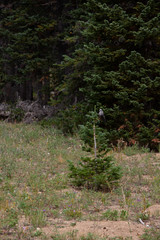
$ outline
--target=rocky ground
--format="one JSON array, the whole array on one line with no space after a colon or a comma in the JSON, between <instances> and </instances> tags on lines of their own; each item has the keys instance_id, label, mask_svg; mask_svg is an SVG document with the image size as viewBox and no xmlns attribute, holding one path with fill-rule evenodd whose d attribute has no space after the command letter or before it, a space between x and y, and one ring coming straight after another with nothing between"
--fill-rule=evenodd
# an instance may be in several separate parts
<instances>
[{"instance_id":1,"label":"rocky ground","mask_svg":"<svg viewBox=\"0 0 160 240\"><path fill-rule=\"evenodd\" d=\"M34 122L39 121L45 118L49 118L56 114L57 113L57 109L55 107L47 105L42 105L37 101L32 101L26 100L28 101L18 101L15 106L5 103L5 102L0 104L0 119L2 119L8 122L12 122L15 120L21 121L29 124Z\"/></svg>"}]
</instances>

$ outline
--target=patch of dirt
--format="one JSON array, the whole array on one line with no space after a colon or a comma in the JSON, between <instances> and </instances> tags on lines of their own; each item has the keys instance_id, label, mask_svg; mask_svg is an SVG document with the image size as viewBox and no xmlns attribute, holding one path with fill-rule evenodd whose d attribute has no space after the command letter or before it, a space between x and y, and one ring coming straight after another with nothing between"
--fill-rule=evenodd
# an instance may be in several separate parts
<instances>
[{"instance_id":1,"label":"patch of dirt","mask_svg":"<svg viewBox=\"0 0 160 240\"><path fill-rule=\"evenodd\" d=\"M159 217L160 215L160 205L156 204L158 205L153 205L146 209L145 212L146 213L148 213L150 217Z\"/></svg>"},{"instance_id":2,"label":"patch of dirt","mask_svg":"<svg viewBox=\"0 0 160 240\"><path fill-rule=\"evenodd\" d=\"M160 160L160 153L155 153L156 160Z\"/></svg>"},{"instance_id":3,"label":"patch of dirt","mask_svg":"<svg viewBox=\"0 0 160 240\"><path fill-rule=\"evenodd\" d=\"M154 178L154 176L144 175L143 176L144 181L145 180L152 181Z\"/></svg>"},{"instance_id":4,"label":"patch of dirt","mask_svg":"<svg viewBox=\"0 0 160 240\"><path fill-rule=\"evenodd\" d=\"M101 237L111 237L109 238L121 237L123 238L132 237L133 240L140 240L140 237L148 227L147 226L151 227L154 223L155 226L159 226L159 223L156 224L156 219L152 218L157 218L160 214L160 205L153 205L146 209L145 212L150 214L150 218L151 216L149 223L148 221L143 224L137 222L131 221L79 221L79 222L72 220L74 221L65 221L61 219L50 219L49 222L49 226L42 228L42 232L49 236L53 235L55 233L64 234L73 232L77 234L77 237L84 236L85 236L89 233L91 233ZM111 209L116 209L120 210L120 206L112 206Z\"/></svg>"},{"instance_id":5,"label":"patch of dirt","mask_svg":"<svg viewBox=\"0 0 160 240\"><path fill-rule=\"evenodd\" d=\"M139 223L134 222L120 221L85 221L77 222L73 223L73 221L65 221L62 223L57 224L54 226L52 225L48 227L44 227L42 230L46 235L50 236L55 232L56 232L60 234L64 234L70 232L77 232L78 237L82 236L86 236L88 233L92 233L101 237L132 237L133 240L139 240L141 235L144 233L145 227L145 226Z\"/></svg>"}]
</instances>

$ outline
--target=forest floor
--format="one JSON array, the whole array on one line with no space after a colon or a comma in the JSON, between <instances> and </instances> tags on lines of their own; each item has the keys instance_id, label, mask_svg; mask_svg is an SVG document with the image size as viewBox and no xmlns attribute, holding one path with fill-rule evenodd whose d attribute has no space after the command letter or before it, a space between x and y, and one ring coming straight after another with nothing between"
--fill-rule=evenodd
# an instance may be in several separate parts
<instances>
[{"instance_id":1,"label":"forest floor","mask_svg":"<svg viewBox=\"0 0 160 240\"><path fill-rule=\"evenodd\" d=\"M151 153L146 149L140 149L136 146L131 147L127 147L119 152L113 151L109 153L114 156L116 164L122 167L123 175L118 187L109 192L99 192L83 189L77 189L70 185L68 177L68 166L67 159L76 162L80 160L81 156L85 156L86 153L81 150L81 141L76 137L66 137L60 132L53 128L43 128L39 125L9 124L0 121L0 230L0 240L28 240L32 239L39 240L104 240L108 239L121 240L136 240L140 239L147 240L156 240L160 239L160 153Z\"/></svg>"}]
</instances>

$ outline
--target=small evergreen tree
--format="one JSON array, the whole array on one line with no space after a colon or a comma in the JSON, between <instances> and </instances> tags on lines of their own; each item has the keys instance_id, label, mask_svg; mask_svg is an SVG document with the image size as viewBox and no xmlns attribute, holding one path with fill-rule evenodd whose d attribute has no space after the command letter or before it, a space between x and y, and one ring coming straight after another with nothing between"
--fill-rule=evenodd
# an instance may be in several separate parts
<instances>
[{"instance_id":1,"label":"small evergreen tree","mask_svg":"<svg viewBox=\"0 0 160 240\"><path fill-rule=\"evenodd\" d=\"M114 158L111 156L107 156L106 154L108 151L107 143L105 133L103 133L103 129L99 126L100 122L97 117L96 111L92 112L87 115L88 119L86 125L81 125L80 135L84 143L84 147L83 149L92 153L94 148L94 157L88 157L90 156L82 157L81 159L75 167L73 162L69 161L69 168L70 172L68 177L71 178L71 183L78 187L84 187L90 189L97 190L110 191L118 182L122 175L121 170L119 166L115 166L114 162Z\"/></svg>"}]
</instances>

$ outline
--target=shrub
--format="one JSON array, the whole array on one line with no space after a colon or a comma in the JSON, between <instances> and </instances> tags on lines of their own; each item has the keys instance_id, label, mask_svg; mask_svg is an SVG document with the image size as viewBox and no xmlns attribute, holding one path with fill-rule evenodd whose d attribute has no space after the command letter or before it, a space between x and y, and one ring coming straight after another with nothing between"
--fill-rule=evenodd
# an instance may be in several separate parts
<instances>
[{"instance_id":1,"label":"shrub","mask_svg":"<svg viewBox=\"0 0 160 240\"><path fill-rule=\"evenodd\" d=\"M99 190L108 191L112 189L118 182L119 178L120 180L121 174L120 167L118 166L114 166L113 161L113 157L109 156L108 157L100 158L83 157L76 167L73 163L73 162L69 161L69 169L70 171L69 176L71 179L72 184L78 187L82 187L83 186L89 189Z\"/></svg>"},{"instance_id":2,"label":"shrub","mask_svg":"<svg viewBox=\"0 0 160 240\"><path fill-rule=\"evenodd\" d=\"M16 108L18 107L11 106L11 113L9 117L9 121L12 122L21 122L24 116L24 111L20 108Z\"/></svg>"},{"instance_id":3,"label":"shrub","mask_svg":"<svg viewBox=\"0 0 160 240\"><path fill-rule=\"evenodd\" d=\"M74 134L76 131L77 133L78 125L85 121L85 114L87 106L84 106L80 104L75 104L77 105L71 105L67 108L64 110L59 111L59 112L54 120L54 125L59 129L65 134Z\"/></svg>"}]
</instances>

